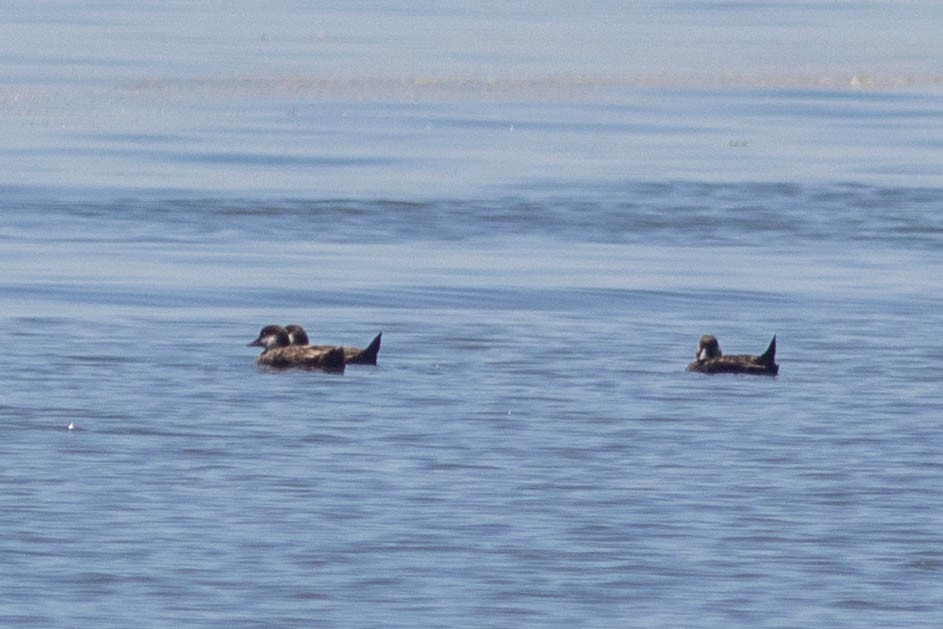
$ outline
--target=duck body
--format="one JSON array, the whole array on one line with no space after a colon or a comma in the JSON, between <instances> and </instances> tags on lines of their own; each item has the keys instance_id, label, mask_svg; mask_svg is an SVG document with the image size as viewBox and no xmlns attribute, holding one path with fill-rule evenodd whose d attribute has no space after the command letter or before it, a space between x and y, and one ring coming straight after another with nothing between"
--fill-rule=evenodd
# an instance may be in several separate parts
<instances>
[{"instance_id":1,"label":"duck body","mask_svg":"<svg viewBox=\"0 0 943 629\"><path fill-rule=\"evenodd\" d=\"M339 346L344 353L346 364L377 365L377 358L381 343L382 333L379 333L365 349L347 346ZM332 346L310 345L308 337L306 332L302 326L295 324L285 326L285 329L288 333L292 346L307 347L317 349L327 349Z\"/></svg>"},{"instance_id":2,"label":"duck body","mask_svg":"<svg viewBox=\"0 0 943 629\"><path fill-rule=\"evenodd\" d=\"M778 374L779 365L775 363L776 339L775 334L766 351L759 356L751 355L735 355L723 356L716 338L711 335L704 335L700 339L696 356L696 360L687 366L687 371L709 374L728 373L773 376Z\"/></svg>"},{"instance_id":3,"label":"duck body","mask_svg":"<svg viewBox=\"0 0 943 629\"><path fill-rule=\"evenodd\" d=\"M346 364L344 350L338 347L319 347L292 345L288 333L285 328L275 325L263 327L256 339L247 345L252 346L260 346L265 348L255 361L259 366L277 369L297 368L302 369L314 369L338 373L342 373L345 369Z\"/></svg>"}]
</instances>

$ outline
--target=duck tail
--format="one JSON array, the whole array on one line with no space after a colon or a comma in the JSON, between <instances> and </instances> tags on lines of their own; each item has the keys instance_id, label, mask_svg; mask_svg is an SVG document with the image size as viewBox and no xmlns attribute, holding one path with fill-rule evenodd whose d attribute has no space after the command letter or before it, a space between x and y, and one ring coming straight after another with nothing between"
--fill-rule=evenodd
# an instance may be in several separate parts
<instances>
[{"instance_id":1,"label":"duck tail","mask_svg":"<svg viewBox=\"0 0 943 629\"><path fill-rule=\"evenodd\" d=\"M381 343L382 332L377 335L365 349L364 348L358 357L358 362L366 364L376 364L378 353L380 349Z\"/></svg>"},{"instance_id":2,"label":"duck tail","mask_svg":"<svg viewBox=\"0 0 943 629\"><path fill-rule=\"evenodd\" d=\"M776 341L776 336L774 335L767 349L759 358L760 362L766 365L775 365Z\"/></svg>"}]
</instances>

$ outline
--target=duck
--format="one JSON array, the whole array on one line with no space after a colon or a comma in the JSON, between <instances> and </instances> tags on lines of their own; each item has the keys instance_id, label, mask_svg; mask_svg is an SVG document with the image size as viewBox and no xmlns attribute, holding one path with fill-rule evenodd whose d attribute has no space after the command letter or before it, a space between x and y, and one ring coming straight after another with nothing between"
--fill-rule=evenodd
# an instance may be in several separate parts
<instances>
[{"instance_id":1,"label":"duck","mask_svg":"<svg viewBox=\"0 0 943 629\"><path fill-rule=\"evenodd\" d=\"M316 347L301 345L292 345L288 332L284 327L277 325L268 325L262 328L257 338L246 346L259 346L264 348L263 352L257 357L256 362L259 366L280 369L294 368L305 369L317 369L337 373L343 373L346 365L344 349L337 347Z\"/></svg>"},{"instance_id":2,"label":"duck","mask_svg":"<svg viewBox=\"0 0 943 629\"><path fill-rule=\"evenodd\" d=\"M377 356L380 349L382 332L374 338L366 348L360 348L345 346L340 346L344 352L346 364L377 365ZM292 345L324 349L329 346L314 346L309 344L309 340L305 330L302 326L295 324L285 325L285 329L288 333Z\"/></svg>"},{"instance_id":3,"label":"duck","mask_svg":"<svg viewBox=\"0 0 943 629\"><path fill-rule=\"evenodd\" d=\"M696 360L687 366L687 371L698 372L707 374L728 373L774 376L778 375L779 365L775 363L776 339L775 334L768 347L764 353L758 356L750 355L736 355L724 356L717 340L713 335L705 335L700 338L696 355Z\"/></svg>"}]
</instances>

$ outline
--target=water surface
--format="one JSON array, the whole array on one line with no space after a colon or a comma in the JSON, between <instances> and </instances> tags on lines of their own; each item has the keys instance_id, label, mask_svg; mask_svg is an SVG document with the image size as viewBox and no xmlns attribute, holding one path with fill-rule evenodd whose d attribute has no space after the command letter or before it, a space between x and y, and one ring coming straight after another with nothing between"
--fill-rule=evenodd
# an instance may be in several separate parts
<instances>
[{"instance_id":1,"label":"water surface","mask_svg":"<svg viewBox=\"0 0 943 629\"><path fill-rule=\"evenodd\" d=\"M0 363L7 378L0 404L0 621L16 626L435 626L936 627L943 621L940 392L942 215L937 5L925 3L652 3L633 8L598 1L577 12L568 6L486 3L463 9L387 2L369 11L292 2L125 6L15 2L0 28L0 209ZM314 341L363 345L382 330L381 364L334 374L258 371L248 343L265 323L303 323ZM702 333L715 333L727 353L758 353L777 334L779 378L711 377L684 372Z\"/></svg>"}]
</instances>

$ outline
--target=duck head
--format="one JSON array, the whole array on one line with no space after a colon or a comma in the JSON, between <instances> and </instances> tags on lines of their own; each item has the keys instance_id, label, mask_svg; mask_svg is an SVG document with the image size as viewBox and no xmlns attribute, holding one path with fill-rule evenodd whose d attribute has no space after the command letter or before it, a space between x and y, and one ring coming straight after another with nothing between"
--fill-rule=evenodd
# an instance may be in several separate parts
<instances>
[{"instance_id":1,"label":"duck head","mask_svg":"<svg viewBox=\"0 0 943 629\"><path fill-rule=\"evenodd\" d=\"M250 342L247 346L259 346L269 350L274 348L290 346L291 342L289 335L285 328L277 325L269 325L262 328L258 336L254 341Z\"/></svg>"},{"instance_id":2,"label":"duck head","mask_svg":"<svg viewBox=\"0 0 943 629\"><path fill-rule=\"evenodd\" d=\"M310 345L309 340L305 330L302 326L295 324L291 324L284 327L289 336L290 342L293 345Z\"/></svg>"},{"instance_id":3,"label":"duck head","mask_svg":"<svg viewBox=\"0 0 943 629\"><path fill-rule=\"evenodd\" d=\"M705 335L700 338L696 355L696 360L701 361L722 357L722 353L717 340L713 335Z\"/></svg>"}]
</instances>

